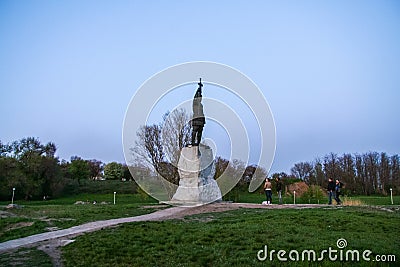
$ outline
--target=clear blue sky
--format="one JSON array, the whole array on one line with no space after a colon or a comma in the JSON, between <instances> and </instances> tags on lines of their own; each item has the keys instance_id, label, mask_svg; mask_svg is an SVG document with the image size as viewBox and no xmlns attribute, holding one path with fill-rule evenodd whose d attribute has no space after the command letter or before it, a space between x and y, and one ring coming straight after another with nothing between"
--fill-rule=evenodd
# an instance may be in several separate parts
<instances>
[{"instance_id":1,"label":"clear blue sky","mask_svg":"<svg viewBox=\"0 0 400 267\"><path fill-rule=\"evenodd\" d=\"M29 136L37 137L43 142L54 141L58 147L58 157L69 160L74 154L87 159L95 158L105 162L124 161L122 146L122 125L126 108L137 88L152 75L169 66L189 61L213 61L229 65L245 73L260 87L269 103L275 119L277 134L277 149L272 171L289 171L293 164L300 161L311 161L330 152L340 153L349 152L385 151L390 154L398 154L400 146L400 5L398 1L11 1L2 0L0 7L0 141L8 142Z\"/></svg>"}]
</instances>

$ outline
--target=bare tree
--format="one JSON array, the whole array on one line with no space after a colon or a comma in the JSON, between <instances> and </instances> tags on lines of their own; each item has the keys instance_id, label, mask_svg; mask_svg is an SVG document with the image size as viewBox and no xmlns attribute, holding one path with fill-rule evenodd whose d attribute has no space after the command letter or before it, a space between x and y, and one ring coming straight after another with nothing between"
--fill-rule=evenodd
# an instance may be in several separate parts
<instances>
[{"instance_id":1,"label":"bare tree","mask_svg":"<svg viewBox=\"0 0 400 267\"><path fill-rule=\"evenodd\" d=\"M343 182L346 186L346 188L352 191L352 192L356 192L357 188L356 178L355 171L355 166L353 156L350 154L343 154L343 156L339 158L339 163L341 171L340 175Z\"/></svg>"},{"instance_id":2,"label":"bare tree","mask_svg":"<svg viewBox=\"0 0 400 267\"><path fill-rule=\"evenodd\" d=\"M245 173L246 167L245 163L242 161L237 159L233 159L232 161L222 160L224 159L220 160L221 166L219 167L225 168L218 178L218 184L222 192L227 192L233 188L235 188L234 192L227 194L229 200L233 195L235 202L238 197L238 191L239 186L238 184L242 178L244 173Z\"/></svg>"},{"instance_id":3,"label":"bare tree","mask_svg":"<svg viewBox=\"0 0 400 267\"><path fill-rule=\"evenodd\" d=\"M367 177L369 182L372 187L370 194L371 193L378 193L380 186L381 186L378 180L378 168L379 154L376 152L370 152L364 155L364 161Z\"/></svg>"},{"instance_id":4,"label":"bare tree","mask_svg":"<svg viewBox=\"0 0 400 267\"><path fill-rule=\"evenodd\" d=\"M380 163L378 171L379 173L379 179L381 184L382 192L382 193L386 195L389 190L390 168L390 159L387 155L386 153L382 152L380 155Z\"/></svg>"},{"instance_id":5,"label":"bare tree","mask_svg":"<svg viewBox=\"0 0 400 267\"><path fill-rule=\"evenodd\" d=\"M224 172L228 166L229 162L229 161L225 159L218 156L217 158L216 156L215 163L216 171L214 177L216 179L218 179Z\"/></svg>"},{"instance_id":6,"label":"bare tree","mask_svg":"<svg viewBox=\"0 0 400 267\"><path fill-rule=\"evenodd\" d=\"M325 186L327 182L326 181L325 172L324 174L323 166L321 162L321 159L317 158L315 161L314 166L314 172L313 176L315 181L315 184L321 186Z\"/></svg>"},{"instance_id":7,"label":"bare tree","mask_svg":"<svg viewBox=\"0 0 400 267\"><path fill-rule=\"evenodd\" d=\"M99 177L102 173L104 169L105 165L104 163L98 160L94 159L87 161L89 166L90 172L90 177L93 179L95 179Z\"/></svg>"},{"instance_id":8,"label":"bare tree","mask_svg":"<svg viewBox=\"0 0 400 267\"><path fill-rule=\"evenodd\" d=\"M360 187L361 185L361 190L362 194L368 194L369 190L368 188L369 188L367 180L365 166L363 160L364 157L362 155L356 154L355 156L356 176L356 182Z\"/></svg>"},{"instance_id":9,"label":"bare tree","mask_svg":"<svg viewBox=\"0 0 400 267\"><path fill-rule=\"evenodd\" d=\"M400 159L399 155L393 155L390 159L391 163L391 167L390 184L391 187L398 192L400 191Z\"/></svg>"},{"instance_id":10,"label":"bare tree","mask_svg":"<svg viewBox=\"0 0 400 267\"><path fill-rule=\"evenodd\" d=\"M309 180L313 173L313 166L311 163L307 162L299 162L301 163L296 163L291 169L291 174L297 178L304 180L305 182L309 182Z\"/></svg>"},{"instance_id":11,"label":"bare tree","mask_svg":"<svg viewBox=\"0 0 400 267\"><path fill-rule=\"evenodd\" d=\"M180 152L182 148L189 144L190 140L190 132L191 128L189 123L190 119L189 114L188 115L184 109L176 109L172 112L164 114L164 120L162 126L162 142L163 150L167 159L172 165L177 166L180 156Z\"/></svg>"},{"instance_id":12,"label":"bare tree","mask_svg":"<svg viewBox=\"0 0 400 267\"><path fill-rule=\"evenodd\" d=\"M136 158L139 162L147 163L146 166L152 166L158 173L159 169L160 163L164 161L164 155L162 143L161 138L161 127L158 125L152 124L154 125L147 126L147 125L140 127L137 133L138 140L135 142L135 146L132 150Z\"/></svg>"},{"instance_id":13,"label":"bare tree","mask_svg":"<svg viewBox=\"0 0 400 267\"><path fill-rule=\"evenodd\" d=\"M255 167L254 165L255 169L251 178L252 180L253 178L254 177L266 177L267 175L268 174L266 169L260 166L256 165Z\"/></svg>"},{"instance_id":14,"label":"bare tree","mask_svg":"<svg viewBox=\"0 0 400 267\"><path fill-rule=\"evenodd\" d=\"M171 183L175 184L179 183L178 163L181 149L189 143L190 133L189 116L184 109L177 109L172 112L166 113L163 117L163 122L159 125L154 124L149 126L146 125L141 127L137 133L138 140L135 142L135 146L132 151L138 161L142 163L146 163L147 166L154 168L155 171Z\"/></svg>"}]
</instances>

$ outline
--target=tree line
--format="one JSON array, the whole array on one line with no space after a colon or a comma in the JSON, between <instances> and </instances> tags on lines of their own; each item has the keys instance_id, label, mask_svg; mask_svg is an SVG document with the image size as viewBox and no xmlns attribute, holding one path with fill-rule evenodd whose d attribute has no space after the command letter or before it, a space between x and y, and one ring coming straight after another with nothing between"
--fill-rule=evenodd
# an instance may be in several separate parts
<instances>
[{"instance_id":1,"label":"tree line","mask_svg":"<svg viewBox=\"0 0 400 267\"><path fill-rule=\"evenodd\" d=\"M334 153L331 153L321 158L317 158L312 162L300 162L295 164L291 169L291 175L304 181L309 184L325 187L327 183L327 178L338 179L343 182L346 192L357 195L363 195L380 194L387 195L391 188L394 193L400 193L400 158L398 154L390 156L384 152L380 153L376 152L370 152L362 154L352 154L346 153L340 156Z\"/></svg>"},{"instance_id":2,"label":"tree line","mask_svg":"<svg viewBox=\"0 0 400 267\"><path fill-rule=\"evenodd\" d=\"M97 179L117 179L132 180L132 177L127 166L116 162L106 164L96 159L86 160L76 156L71 157L70 161L62 160L55 156L57 148L55 144L51 142L43 145L37 138L31 137L27 137L4 145L0 140L0 200L4 200L9 199L12 188L15 188L16 197L27 199L40 199L44 197L56 197L62 195L65 188L74 180L79 185L82 180Z\"/></svg>"},{"instance_id":3,"label":"tree line","mask_svg":"<svg viewBox=\"0 0 400 267\"><path fill-rule=\"evenodd\" d=\"M143 126L138 133L140 137L136 147L133 151L140 152L139 158L146 161L148 165L137 162L135 166L128 166L124 164L113 162L106 164L95 159L87 160L77 156L71 157L70 161L62 160L55 156L57 148L55 144L51 142L43 144L36 138L30 137L4 144L0 141L0 200L10 199L12 188L16 188L16 197L27 199L40 199L44 197L57 197L62 195L66 187L79 185L81 181L88 180L108 179L113 180L133 180L131 173L142 178L153 176L156 172L174 184L179 184L179 175L177 171L178 151L187 144L187 137L190 132L186 127L183 132L178 128L170 129L168 139L169 148L167 150L162 137L162 127L155 125ZM311 162L300 162L293 165L290 176L284 172L272 174L272 178L280 177L285 181L300 179L310 185L326 186L328 178L339 179L344 183L346 192L356 195L388 194L392 188L394 193L400 193L400 158L397 154L390 156L383 152L369 152L362 154L344 154L339 156L332 153ZM260 172L267 177L267 171L255 165L247 166L242 162L237 160L229 161L217 156L215 180L223 174L234 176L238 174L242 175L237 186L242 187L247 186L256 171ZM175 121L183 114L173 114Z\"/></svg>"},{"instance_id":4,"label":"tree line","mask_svg":"<svg viewBox=\"0 0 400 267\"><path fill-rule=\"evenodd\" d=\"M312 162L301 162L294 164L289 175L284 172L269 175L273 178L281 178L285 184L301 180L310 185L315 185L326 188L328 178L339 179L344 183L346 192L358 195L387 194L391 187L395 193L400 193L400 160L398 155L390 156L383 152L370 152L362 154L344 154L339 156L333 152ZM189 144L191 132L190 126L187 122L191 119L184 109L177 109L165 114L162 123L142 126L137 133L137 141L131 151L137 162L159 174L176 186L180 182L177 166L181 149ZM217 156L216 163L216 179L223 173L231 175L242 173L238 186L247 185L256 170L266 173L263 169L256 166L244 166L244 163L237 160L228 161Z\"/></svg>"}]
</instances>

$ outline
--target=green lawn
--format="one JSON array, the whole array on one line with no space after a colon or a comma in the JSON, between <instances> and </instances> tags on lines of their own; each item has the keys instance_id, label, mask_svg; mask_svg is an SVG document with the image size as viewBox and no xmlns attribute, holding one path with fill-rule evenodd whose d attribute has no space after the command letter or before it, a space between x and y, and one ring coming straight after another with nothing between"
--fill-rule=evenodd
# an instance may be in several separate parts
<instances>
[{"instance_id":1,"label":"green lawn","mask_svg":"<svg viewBox=\"0 0 400 267\"><path fill-rule=\"evenodd\" d=\"M391 201L390 196L385 196L387 197L381 196L359 196L355 197L352 197L352 198L361 200L364 203L368 205L391 205ZM396 205L400 205L400 196L393 196L393 204Z\"/></svg>"},{"instance_id":2,"label":"green lawn","mask_svg":"<svg viewBox=\"0 0 400 267\"><path fill-rule=\"evenodd\" d=\"M53 266L52 262L50 258L46 253L35 248L22 248L15 252L7 253L0 255L0 266L7 267L19 266L46 267L51 267Z\"/></svg>"},{"instance_id":3,"label":"green lawn","mask_svg":"<svg viewBox=\"0 0 400 267\"><path fill-rule=\"evenodd\" d=\"M330 207L314 209L291 209L279 210L265 209L255 210L243 209L215 214L204 214L188 217L184 220L177 220L157 222L142 222L125 224L117 228L103 230L77 237L76 242L70 244L62 249L65 266L398 266L400 259L400 214L399 210L391 212L364 207ZM273 261L259 261L256 254L267 245L269 250L301 251L306 250L313 250L320 254L322 250L330 248L337 249L336 241L341 238L346 239L348 246L344 249L364 251L372 250L371 259L378 255L395 255L397 261L381 265L376 262L359 261L335 262L329 261L328 255L323 262L281 262L275 257Z\"/></svg>"},{"instance_id":4,"label":"green lawn","mask_svg":"<svg viewBox=\"0 0 400 267\"><path fill-rule=\"evenodd\" d=\"M66 266L229 266L282 266L279 260L261 262L257 260L257 252L268 245L269 250L311 249L320 251L329 247L336 248L336 242L340 237L347 240L349 249L363 250L368 249L373 250L373 256L380 254L395 254L397 262L385 265L375 263L359 262L359 266L397 266L400 259L400 235L398 229L400 222L400 197L396 196L393 201L398 205L391 206L389 197L352 197L367 205L382 205L386 209L363 207L330 207L314 209L292 209L276 210L268 209L252 210L244 209L222 213L204 214L188 217L183 220L133 223L80 236L77 241L63 248L63 256ZM0 211L14 213L14 217L0 218L0 242L47 231L47 227L65 228L91 221L140 215L154 211L155 209L143 209L141 206L159 204L156 200L139 194L131 195L116 194L116 205L113 205L113 194L84 194L71 197L45 201L15 201L24 208L9 210L2 208ZM10 266L10 262L21 262L21 266L51 266L49 258L42 252L33 248L19 250L13 253L0 255L0 266ZM239 202L260 203L265 199L264 194L241 192L230 196ZM322 262L304 262L299 265L305 266L353 266L356 262L331 262L326 260ZM74 205L75 201L87 201L91 203L95 200L98 204ZM293 197L284 197L284 203L293 203ZM288 262L283 266L298 266L300 262ZM274 194L273 204L278 200ZM104 205L99 204L103 201L109 203Z\"/></svg>"},{"instance_id":5,"label":"green lawn","mask_svg":"<svg viewBox=\"0 0 400 267\"><path fill-rule=\"evenodd\" d=\"M63 229L92 221L125 217L135 216L151 212L154 209L145 209L139 208L145 204L155 204L158 202L152 198L142 194L128 194L124 195L120 194L116 194L116 205L113 205L113 194L83 194L74 196L46 201L15 201L24 208L18 209L7 210L3 207L0 211L11 212L13 217L0 218L0 242L44 232L54 229ZM266 197L258 192L252 193L240 191L236 193L234 192L224 198L229 201L249 203L261 203ZM374 196L372 197L361 196L350 198L359 200L366 205L390 205L390 197L384 197ZM285 196L282 202L289 204L293 204L293 197ZM300 198L296 198L296 203L318 203L315 201L308 201ZM97 204L74 205L75 201L82 201L90 203L97 202ZM400 196L394 196L394 204L400 205ZM277 203L278 200L276 194L273 197L273 203ZM9 202L0 202L0 206L5 206ZM107 203L102 206L101 202ZM324 204L323 200L319 203Z\"/></svg>"},{"instance_id":6,"label":"green lawn","mask_svg":"<svg viewBox=\"0 0 400 267\"><path fill-rule=\"evenodd\" d=\"M223 198L228 201L246 203L260 203L266 199L264 192L257 191L252 193L242 190L238 192L231 191ZM352 196L347 198L353 200L359 200L365 205L391 205L391 201L390 196ZM305 199L296 197L296 204L328 204L328 198L326 197L322 198L319 202L317 199ZM283 204L293 204L294 200L293 196L283 196ZM400 205L400 196L393 196L394 205ZM274 191L273 198L273 203L278 205L278 196ZM343 200L346 196L339 197Z\"/></svg>"},{"instance_id":7,"label":"green lawn","mask_svg":"<svg viewBox=\"0 0 400 267\"><path fill-rule=\"evenodd\" d=\"M154 209L146 209L140 208L144 205L150 205L159 203L153 199L143 197L138 194L134 195L116 195L116 205L113 205L113 195L90 195L86 194L77 196L47 201L20 201L16 203L23 206L23 208L8 210L4 208L0 211L10 213L14 216L9 216L0 220L0 242L44 232L49 231L51 227L56 227L62 229L93 221L141 215L154 211ZM75 205L76 201L87 201L91 204L81 204ZM92 204L94 200L98 201L96 205ZM99 204L104 201L109 204Z\"/></svg>"}]
</instances>

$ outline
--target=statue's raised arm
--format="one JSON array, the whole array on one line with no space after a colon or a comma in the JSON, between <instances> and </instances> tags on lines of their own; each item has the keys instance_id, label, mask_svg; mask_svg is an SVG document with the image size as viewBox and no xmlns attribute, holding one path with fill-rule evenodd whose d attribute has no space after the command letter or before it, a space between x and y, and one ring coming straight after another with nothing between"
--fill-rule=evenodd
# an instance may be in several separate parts
<instances>
[{"instance_id":1,"label":"statue's raised arm","mask_svg":"<svg viewBox=\"0 0 400 267\"><path fill-rule=\"evenodd\" d=\"M201 77L200 80L198 84L199 87L198 88L194 97L194 98L198 97L202 97L202 89L203 85L201 81Z\"/></svg>"}]
</instances>

